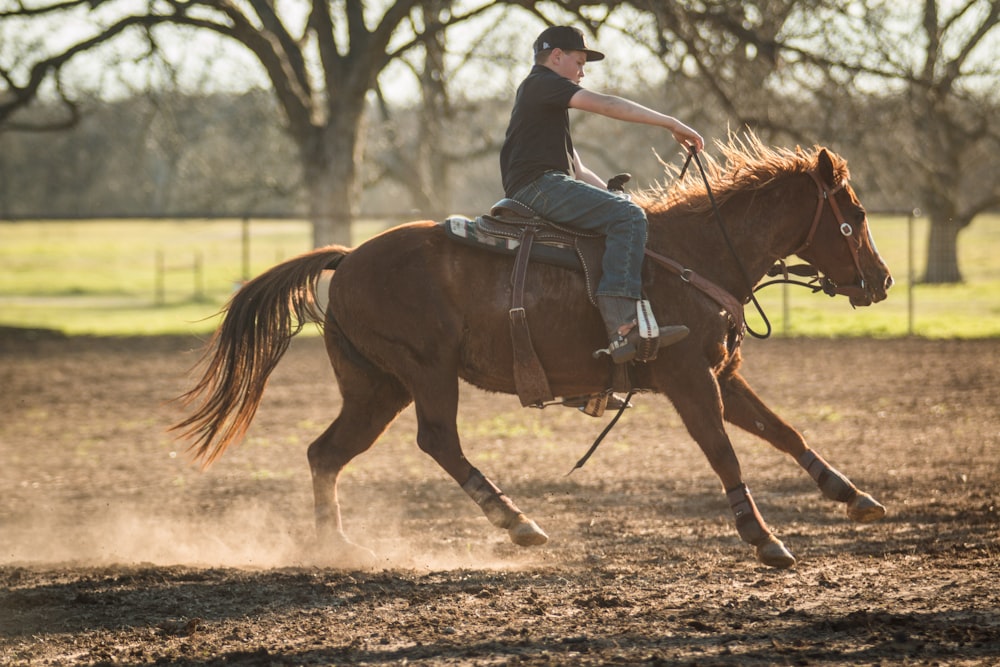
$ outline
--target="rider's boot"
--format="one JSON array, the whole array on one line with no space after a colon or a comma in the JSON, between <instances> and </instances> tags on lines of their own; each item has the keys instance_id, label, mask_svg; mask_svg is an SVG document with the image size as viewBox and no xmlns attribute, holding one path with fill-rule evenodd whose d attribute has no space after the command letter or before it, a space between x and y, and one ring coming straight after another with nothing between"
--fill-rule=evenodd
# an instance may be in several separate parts
<instances>
[{"instance_id":1,"label":"rider's boot","mask_svg":"<svg viewBox=\"0 0 1000 667\"><path fill-rule=\"evenodd\" d=\"M607 348L595 352L595 356L607 353L617 365L634 360L641 344L639 327L637 325L637 301L632 298L597 295L596 301L606 327L610 341ZM689 329L684 325L658 326L659 334L655 340L656 346L645 360L655 359L657 349L676 343L688 335Z\"/></svg>"}]
</instances>

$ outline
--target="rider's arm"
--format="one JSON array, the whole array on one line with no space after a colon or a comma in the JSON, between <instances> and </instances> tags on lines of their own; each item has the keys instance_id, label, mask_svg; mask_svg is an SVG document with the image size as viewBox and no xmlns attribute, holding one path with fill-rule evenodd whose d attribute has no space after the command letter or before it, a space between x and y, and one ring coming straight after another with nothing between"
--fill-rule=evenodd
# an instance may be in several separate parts
<instances>
[{"instance_id":1,"label":"rider's arm","mask_svg":"<svg viewBox=\"0 0 1000 667\"><path fill-rule=\"evenodd\" d=\"M577 179L603 189L607 187L605 181L599 177L596 173L583 164L578 152L574 149L573 159L575 175Z\"/></svg>"},{"instance_id":2,"label":"rider's arm","mask_svg":"<svg viewBox=\"0 0 1000 667\"><path fill-rule=\"evenodd\" d=\"M683 145L701 151L704 147L704 141L700 134L674 117L666 115L627 99L583 89L581 89L572 96L569 103L570 107L620 120L662 127L670 131L676 140Z\"/></svg>"}]
</instances>

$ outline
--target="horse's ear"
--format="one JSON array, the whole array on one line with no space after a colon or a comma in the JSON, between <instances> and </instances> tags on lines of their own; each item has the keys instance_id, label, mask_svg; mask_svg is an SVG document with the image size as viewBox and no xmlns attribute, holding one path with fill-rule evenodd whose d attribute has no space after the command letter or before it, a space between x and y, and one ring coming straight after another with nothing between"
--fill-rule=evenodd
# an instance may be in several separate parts
<instances>
[{"instance_id":1,"label":"horse's ear","mask_svg":"<svg viewBox=\"0 0 1000 667\"><path fill-rule=\"evenodd\" d=\"M822 181L827 184L832 186L836 183L835 178L833 162L827 150L823 147L819 152L817 158L817 167L818 173Z\"/></svg>"}]
</instances>

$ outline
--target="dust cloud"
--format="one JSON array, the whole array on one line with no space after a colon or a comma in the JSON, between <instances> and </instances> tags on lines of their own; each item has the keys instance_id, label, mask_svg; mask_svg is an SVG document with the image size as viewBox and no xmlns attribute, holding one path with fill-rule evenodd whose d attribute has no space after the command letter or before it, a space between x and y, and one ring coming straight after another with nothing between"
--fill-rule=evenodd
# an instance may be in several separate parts
<instances>
[{"instance_id":1,"label":"dust cloud","mask_svg":"<svg viewBox=\"0 0 1000 667\"><path fill-rule=\"evenodd\" d=\"M389 570L394 569L436 571L469 568L508 569L522 565L520 558L511 559L498 540L482 539L493 532L484 518L478 539L407 534L404 517L387 515L384 507L377 507L352 521L356 540L374 551L373 561L340 563L334 554L317 552L311 523L286 517L279 510L260 501L202 516L180 516L158 513L150 508L120 506L82 515L69 508L38 508L7 523L0 544L0 565L45 565L68 563L78 566L105 566L115 564L175 565L264 569L291 567L345 567L351 569Z\"/></svg>"},{"instance_id":2,"label":"dust cloud","mask_svg":"<svg viewBox=\"0 0 1000 667\"><path fill-rule=\"evenodd\" d=\"M294 563L299 546L294 536L277 528L277 517L260 505L229 510L225 515L198 518L157 515L148 508L116 508L99 515L79 517L54 516L47 512L21 517L20 525L8 528L1 558L6 563L41 563L64 562L103 564L137 562L143 563L269 567Z\"/></svg>"}]
</instances>

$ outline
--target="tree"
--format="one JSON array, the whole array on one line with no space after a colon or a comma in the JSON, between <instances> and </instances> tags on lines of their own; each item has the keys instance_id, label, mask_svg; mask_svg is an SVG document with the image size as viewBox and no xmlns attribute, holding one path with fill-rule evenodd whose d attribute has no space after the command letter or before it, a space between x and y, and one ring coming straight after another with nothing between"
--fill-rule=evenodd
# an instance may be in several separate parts
<instances>
[{"instance_id":1,"label":"tree","mask_svg":"<svg viewBox=\"0 0 1000 667\"><path fill-rule=\"evenodd\" d=\"M0 122L21 128L47 128L74 123L79 117L79 103L66 79L67 66L83 55L125 38L141 35L150 53L165 52L161 41L181 29L192 33L210 33L229 40L250 52L265 73L284 116L287 131L297 148L314 231L313 244L350 243L350 228L358 197L358 176L367 96L390 63L448 28L488 11L493 2L465 2L461 13L452 12L452 3L438 0L400 0L378 4L361 0L348 0L332 4L324 0L278 6L269 0L248 0L242 4L215 0L174 0L138 5L128 0L44 0L39 3L0 10L0 22L6 28L15 25L37 35L51 26L94 25L90 34L68 42L55 40L9 44L0 55ZM38 123L23 112L46 90L63 103L64 115Z\"/></svg>"},{"instance_id":2,"label":"tree","mask_svg":"<svg viewBox=\"0 0 1000 667\"><path fill-rule=\"evenodd\" d=\"M1000 64L994 56L1000 41L1000 4L993 0L964 0L953 2L922 0L918 3L895 3L868 0L841 10L836 52L828 56L813 55L812 60L849 74L855 94L901 99L901 115L892 122L908 131L911 140L896 146L896 161L905 160L917 177L919 201L930 222L925 283L946 283L962 281L957 252L958 235L978 215L1000 205L1000 181L989 175L997 173L1000 144L1000 119L997 115L997 83L1000 79Z\"/></svg>"},{"instance_id":3,"label":"tree","mask_svg":"<svg viewBox=\"0 0 1000 667\"><path fill-rule=\"evenodd\" d=\"M994 56L1000 40L1000 4L994 0L958 0L946 4L935 0L905 3L882 0L711 0L700 3L658 3L651 0L635 1L656 19L659 52L674 58L679 73L691 67L729 117L758 130L762 128L803 138L820 133L849 145L891 155L891 161L859 154L872 167L879 184L897 191L913 192L912 175L918 178L920 203L931 222L925 282L938 283L960 281L956 239L978 214L1000 206L1000 181L983 175L997 173L1000 135L997 99L1000 63ZM869 110L892 108L896 113L875 129L863 121L876 122ZM798 105L781 104L790 94L801 97ZM893 97L906 104L891 103Z\"/></svg>"},{"instance_id":4,"label":"tree","mask_svg":"<svg viewBox=\"0 0 1000 667\"><path fill-rule=\"evenodd\" d=\"M1000 72L994 52L986 53L987 40L991 35L996 45L1000 18L1000 2L966 2L950 16L941 16L937 0L925 0L919 29L926 46L918 68L907 68L907 93L919 142L911 156L921 168L923 179L924 206L931 223L925 283L957 282L962 280L957 257L958 234L969 225L975 216L1000 205L1000 182L995 178L997 151L1000 147L1000 120L988 98L996 95L996 81ZM983 174L994 174L986 179L976 178Z\"/></svg>"},{"instance_id":5,"label":"tree","mask_svg":"<svg viewBox=\"0 0 1000 667\"><path fill-rule=\"evenodd\" d=\"M446 66L447 46L445 34L442 30L424 42L422 55L415 63L405 58L401 59L418 84L420 98L409 105L399 115L387 99L381 86L376 88L381 126L384 138L375 160L378 165L368 182L373 184L384 178L401 184L409 194L413 207L425 217L448 210L451 202L450 155L446 147L448 134L455 130L456 115L448 88L449 71ZM421 13L425 23L435 21L449 0L429 0Z\"/></svg>"}]
</instances>

